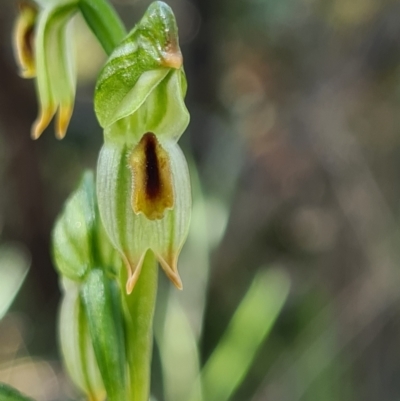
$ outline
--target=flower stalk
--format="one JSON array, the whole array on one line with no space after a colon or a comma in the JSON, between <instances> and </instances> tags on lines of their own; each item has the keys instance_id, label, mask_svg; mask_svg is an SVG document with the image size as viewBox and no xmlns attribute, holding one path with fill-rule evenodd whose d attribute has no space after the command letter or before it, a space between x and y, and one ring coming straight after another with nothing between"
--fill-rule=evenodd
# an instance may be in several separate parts
<instances>
[{"instance_id":1,"label":"flower stalk","mask_svg":"<svg viewBox=\"0 0 400 401\"><path fill-rule=\"evenodd\" d=\"M188 233L190 219L191 193L188 167L184 156L177 143L189 122L189 115L184 102L186 83L175 18L170 7L159 0L151 4L141 21L127 34L118 16L106 0L38 0L38 8L23 8L16 26L16 52L23 77L35 77L40 107L39 116L32 129L32 137L37 140L56 113L56 138L64 138L72 113L75 95L75 74L71 46L71 20L79 11L110 57L99 75L95 91L95 112L104 131L104 142L97 165L97 189L92 173L86 173L77 189L70 197L54 228L53 237L53 252L55 264L62 280L63 298L60 319L60 340L66 366L74 383L93 401L148 401L150 394L150 373L153 339L153 320L157 291L158 262L177 288L183 288L177 266L178 257Z\"/></svg>"},{"instance_id":2,"label":"flower stalk","mask_svg":"<svg viewBox=\"0 0 400 401\"><path fill-rule=\"evenodd\" d=\"M124 293L124 308L126 327L127 347L127 357L129 368L129 380L131 388L131 401L148 401L150 393L151 363L153 343L153 319L156 301L158 270L157 262L152 252L147 252L143 262L142 272L131 294ZM126 269L121 269L121 288L126 281Z\"/></svg>"}]
</instances>

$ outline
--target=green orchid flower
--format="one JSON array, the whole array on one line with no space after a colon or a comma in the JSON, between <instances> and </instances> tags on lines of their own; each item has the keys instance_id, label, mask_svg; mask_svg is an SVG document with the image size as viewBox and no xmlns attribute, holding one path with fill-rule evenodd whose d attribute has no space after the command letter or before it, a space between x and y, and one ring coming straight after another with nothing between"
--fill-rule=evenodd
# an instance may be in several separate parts
<instances>
[{"instance_id":1,"label":"green orchid flower","mask_svg":"<svg viewBox=\"0 0 400 401\"><path fill-rule=\"evenodd\" d=\"M36 85L40 106L39 116L33 125L31 135L33 139L38 139L57 112L56 131L56 136L59 140L64 137L72 114L75 95L75 76L73 54L71 47L71 20L78 8L78 0L45 1L41 0L36 8L27 3L21 6L21 11L16 23L14 34L14 44L16 57L23 77L30 78L36 77Z\"/></svg>"},{"instance_id":2,"label":"green orchid flower","mask_svg":"<svg viewBox=\"0 0 400 401\"><path fill-rule=\"evenodd\" d=\"M105 228L113 244L121 254L128 270L127 293L131 292L139 276L147 250L153 252L167 275L178 288L183 288L177 269L177 260L187 235L190 221L191 195L189 174L187 164L177 142L189 123L189 115L184 102L186 82L178 40L178 32L173 12L165 3L157 1L151 4L143 18L114 51L100 74L95 91L95 108L98 119L104 130L104 145L99 156L97 178L97 191L100 214Z\"/></svg>"}]
</instances>

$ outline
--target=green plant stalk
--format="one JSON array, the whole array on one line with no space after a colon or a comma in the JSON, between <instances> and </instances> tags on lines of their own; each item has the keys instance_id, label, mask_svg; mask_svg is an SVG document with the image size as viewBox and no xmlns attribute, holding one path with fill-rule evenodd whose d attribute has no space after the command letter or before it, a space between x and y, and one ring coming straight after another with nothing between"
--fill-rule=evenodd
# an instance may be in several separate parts
<instances>
[{"instance_id":1,"label":"green plant stalk","mask_svg":"<svg viewBox=\"0 0 400 401\"><path fill-rule=\"evenodd\" d=\"M150 392L150 374L153 343L153 319L155 307L157 290L158 270L158 266L153 252L148 251L144 260L141 273L132 293L128 296L124 291L124 303L126 318L126 348L129 370L131 397L131 401L148 401ZM126 270L121 268L121 287L124 287L126 280Z\"/></svg>"},{"instance_id":2,"label":"green plant stalk","mask_svg":"<svg viewBox=\"0 0 400 401\"><path fill-rule=\"evenodd\" d=\"M80 10L85 20L92 31L101 44L107 55L110 55L116 46L120 43L127 33L125 28L122 22L112 6L105 0L80 0L79 5Z\"/></svg>"}]
</instances>

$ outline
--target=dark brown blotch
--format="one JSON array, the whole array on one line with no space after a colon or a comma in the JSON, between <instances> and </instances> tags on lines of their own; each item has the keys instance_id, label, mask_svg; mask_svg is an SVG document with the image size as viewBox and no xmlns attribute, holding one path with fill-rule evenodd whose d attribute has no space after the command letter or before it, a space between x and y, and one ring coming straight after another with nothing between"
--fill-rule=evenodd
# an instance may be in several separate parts
<instances>
[{"instance_id":1,"label":"dark brown blotch","mask_svg":"<svg viewBox=\"0 0 400 401\"><path fill-rule=\"evenodd\" d=\"M144 147L145 151L145 182L146 194L149 199L154 199L158 197L161 191L160 168L159 163L156 152L157 140L153 133L146 133L141 140L145 143Z\"/></svg>"},{"instance_id":2,"label":"dark brown blotch","mask_svg":"<svg viewBox=\"0 0 400 401\"><path fill-rule=\"evenodd\" d=\"M143 213L148 219L152 220L161 219L164 215L165 211L173 208L174 202L174 196L169 154L162 146L154 133L148 132L142 136L140 142L136 145L131 154L129 160L132 173L132 181L133 185L132 196L132 205L133 211L137 214Z\"/></svg>"}]
</instances>

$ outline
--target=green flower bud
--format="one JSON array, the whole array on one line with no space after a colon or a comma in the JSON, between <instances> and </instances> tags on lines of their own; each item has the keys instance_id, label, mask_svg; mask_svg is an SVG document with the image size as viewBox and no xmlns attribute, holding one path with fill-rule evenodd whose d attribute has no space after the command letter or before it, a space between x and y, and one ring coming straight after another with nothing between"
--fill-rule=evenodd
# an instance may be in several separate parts
<instances>
[{"instance_id":1,"label":"green flower bud","mask_svg":"<svg viewBox=\"0 0 400 401\"><path fill-rule=\"evenodd\" d=\"M189 115L184 102L186 81L182 66L182 58L178 43L177 27L172 11L165 3L155 2L150 7L141 21L112 53L97 82L95 97L95 109L100 123L104 128L105 142L98 161L97 184L99 208L103 223L112 243L121 254L128 270L127 293L131 292L138 278L146 252L152 250L168 276L178 288L183 288L177 269L177 259L188 233L191 205L191 194L188 167L177 141L189 123Z\"/></svg>"},{"instance_id":2,"label":"green flower bud","mask_svg":"<svg viewBox=\"0 0 400 401\"><path fill-rule=\"evenodd\" d=\"M104 231L97 208L96 195L93 174L90 172L85 172L77 189L70 197L67 201L63 210L56 222L53 233L53 254L55 265L60 274L74 281L82 282L85 277L90 270L96 267L107 267L111 266L118 268L121 262L118 256L111 245Z\"/></svg>"},{"instance_id":3,"label":"green flower bud","mask_svg":"<svg viewBox=\"0 0 400 401\"><path fill-rule=\"evenodd\" d=\"M111 244L105 232L101 222L97 205L96 192L93 175L92 171L87 171L83 176L77 188L66 201L65 206L55 224L53 232L53 253L54 263L59 273L73 281L82 282L85 278L90 270L99 267L112 270L113 274L117 274L121 264L121 260Z\"/></svg>"},{"instance_id":4,"label":"green flower bud","mask_svg":"<svg viewBox=\"0 0 400 401\"><path fill-rule=\"evenodd\" d=\"M75 95L75 75L71 44L70 22L77 9L78 0L59 0L45 1L41 0L41 8L37 13L30 7L22 7L20 17L18 18L14 35L15 52L24 77L31 77L36 76L37 90L40 106L39 116L33 126L31 135L33 139L38 139L57 111L56 133L57 139L62 139L65 135L72 113Z\"/></svg>"}]
</instances>

